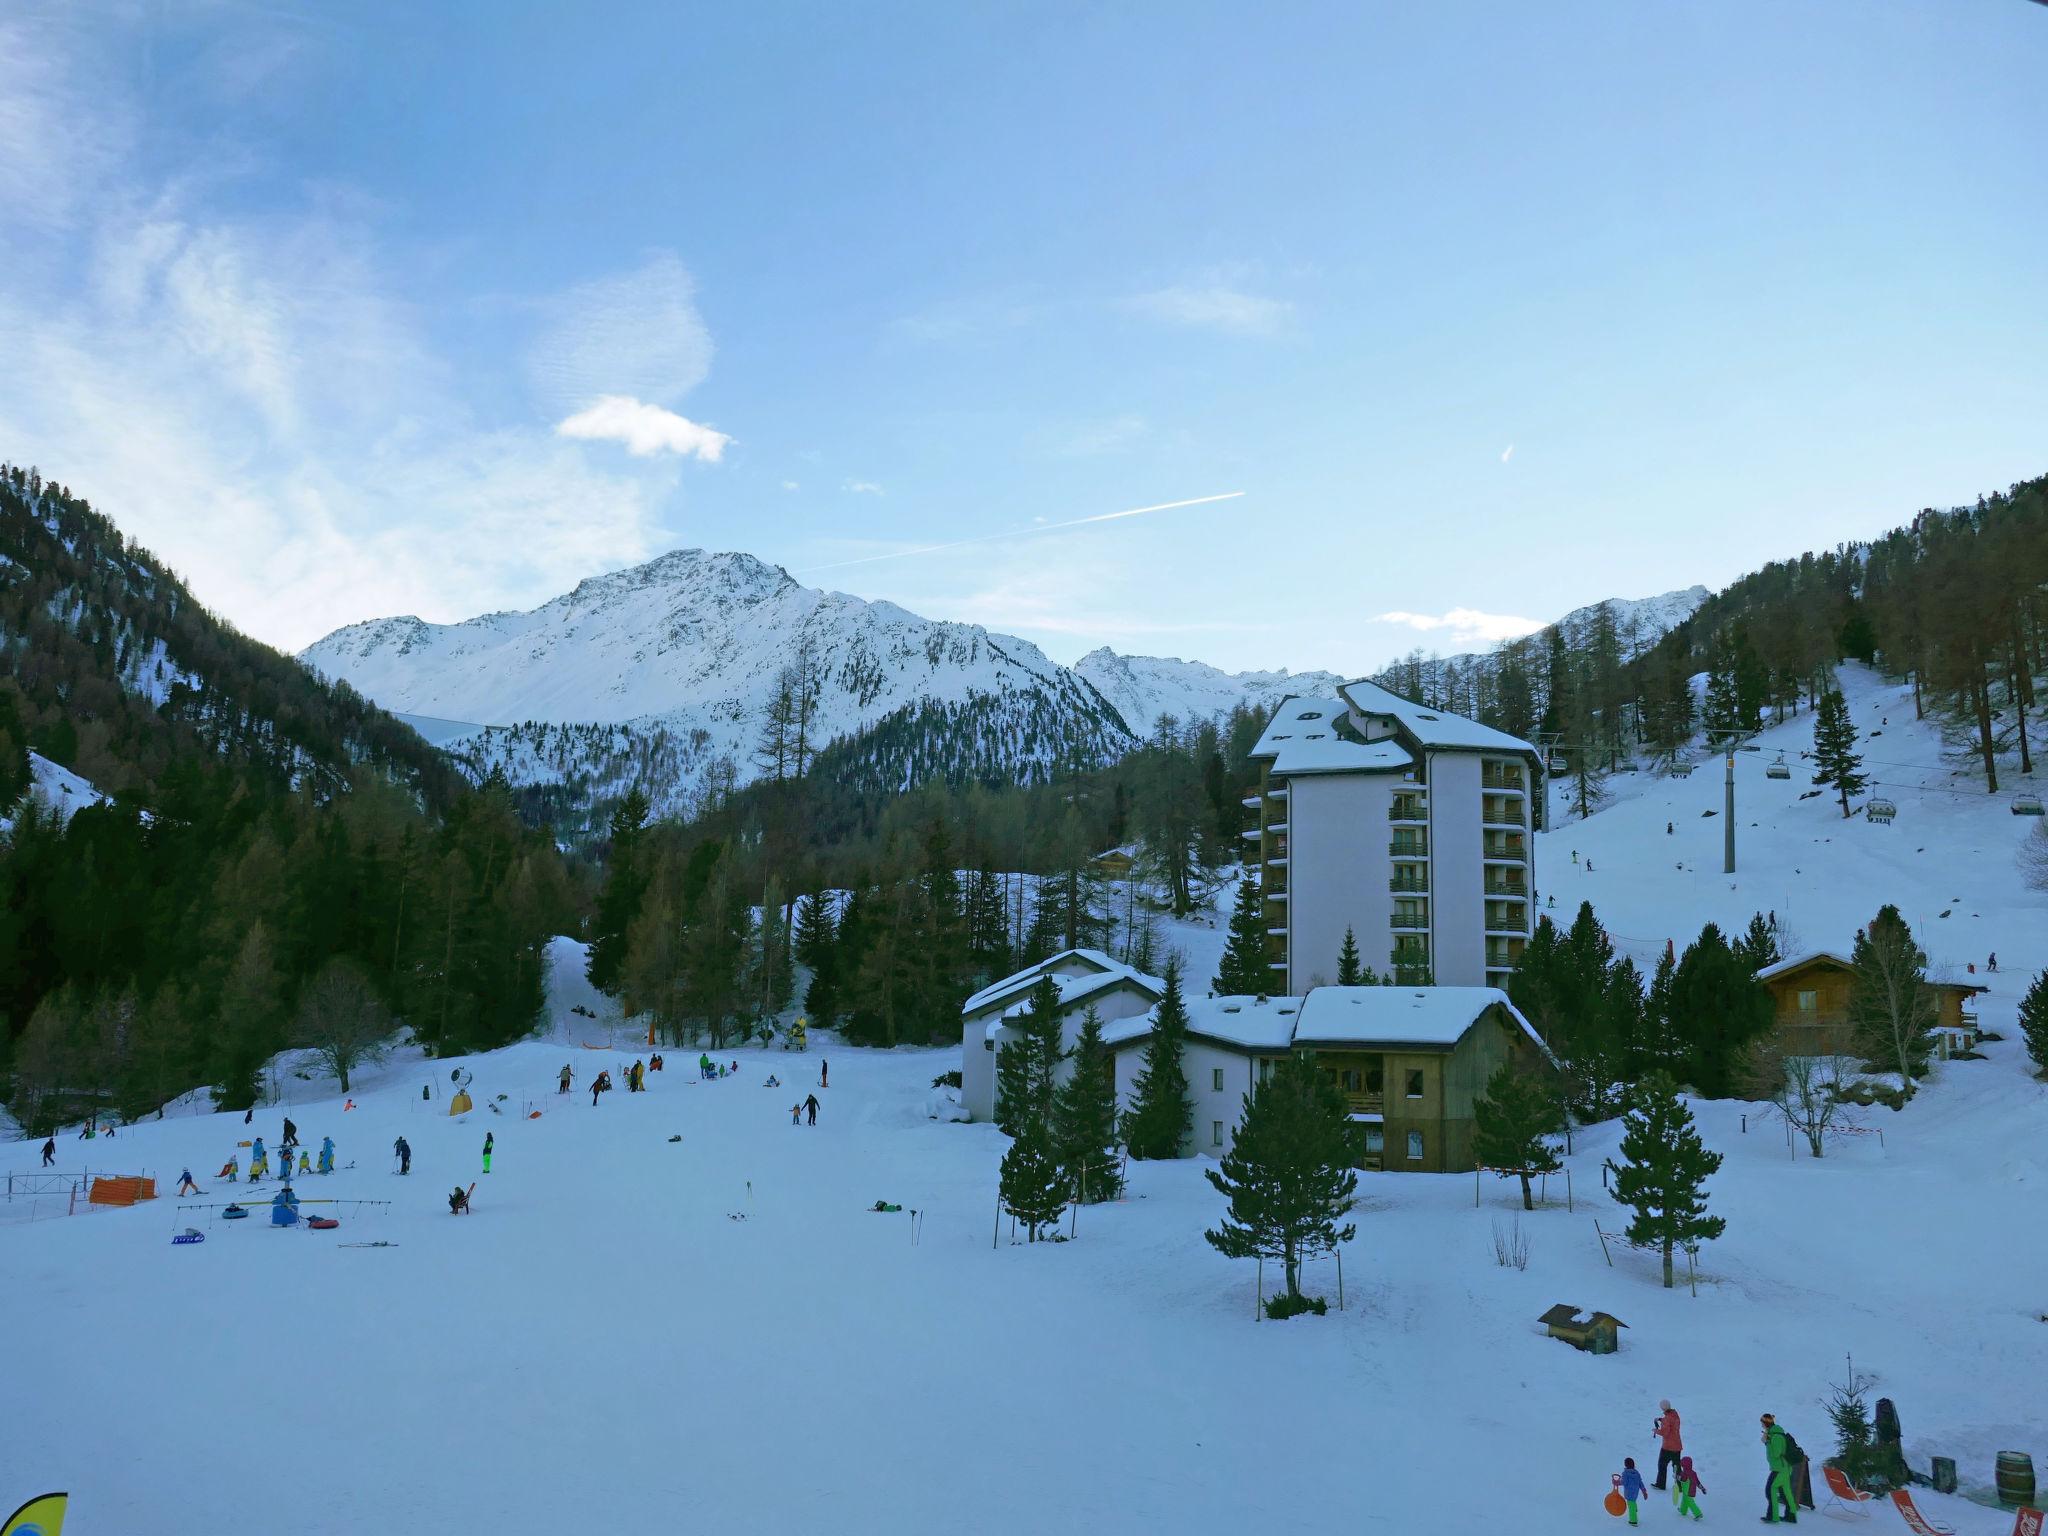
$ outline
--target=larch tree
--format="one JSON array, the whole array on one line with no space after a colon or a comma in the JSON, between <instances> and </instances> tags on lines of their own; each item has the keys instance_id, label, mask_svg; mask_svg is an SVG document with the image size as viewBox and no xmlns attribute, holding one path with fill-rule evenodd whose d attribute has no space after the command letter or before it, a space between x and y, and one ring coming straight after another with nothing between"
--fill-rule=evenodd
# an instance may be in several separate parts
<instances>
[{"instance_id":1,"label":"larch tree","mask_svg":"<svg viewBox=\"0 0 2048 1536\"><path fill-rule=\"evenodd\" d=\"M1532 1176L1558 1171L1563 1167L1550 1138L1559 1128L1558 1102L1554 1090L1537 1074L1508 1061L1501 1064L1490 1078L1484 1096L1474 1102L1474 1159L1480 1166L1519 1176L1524 1210L1533 1211Z\"/></svg>"},{"instance_id":2,"label":"larch tree","mask_svg":"<svg viewBox=\"0 0 2048 1536\"><path fill-rule=\"evenodd\" d=\"M306 985L297 1007L295 1044L313 1050L336 1078L344 1095L350 1090L350 1072L358 1066L380 1058L394 1021L361 966L345 957L332 960Z\"/></svg>"},{"instance_id":3,"label":"larch tree","mask_svg":"<svg viewBox=\"0 0 2048 1536\"><path fill-rule=\"evenodd\" d=\"M1271 989L1273 973L1267 957L1267 937L1262 911L1262 899L1256 882L1248 875L1241 880L1229 926L1227 944L1212 985L1217 996L1245 995L1249 996L1266 995Z\"/></svg>"},{"instance_id":4,"label":"larch tree","mask_svg":"<svg viewBox=\"0 0 2048 1536\"><path fill-rule=\"evenodd\" d=\"M1869 781L1861 771L1862 758L1854 751L1857 735L1844 698L1839 690L1831 688L1821 697L1815 717L1814 748L1816 767L1812 783L1832 787L1837 791L1843 817L1848 818L1852 813L1850 798L1861 791Z\"/></svg>"},{"instance_id":5,"label":"larch tree","mask_svg":"<svg viewBox=\"0 0 2048 1536\"><path fill-rule=\"evenodd\" d=\"M1620 1150L1624 1162L1607 1161L1615 1199L1634 1212L1626 1233L1630 1241L1654 1247L1661 1251L1663 1287L1674 1286L1673 1251L1719 1237L1725 1229L1725 1219L1707 1214L1705 1183L1721 1166L1722 1156L1704 1148L1691 1113L1669 1077L1657 1073L1638 1086L1634 1103L1625 1118Z\"/></svg>"},{"instance_id":6,"label":"larch tree","mask_svg":"<svg viewBox=\"0 0 2048 1536\"><path fill-rule=\"evenodd\" d=\"M1178 957L1170 957L1166 966L1163 997L1153 1011L1153 1028L1145 1048L1143 1065L1133 1084L1133 1102L1122 1123L1123 1140L1133 1158L1164 1159L1181 1157L1190 1134L1193 1108L1183 1057L1188 1028Z\"/></svg>"}]
</instances>

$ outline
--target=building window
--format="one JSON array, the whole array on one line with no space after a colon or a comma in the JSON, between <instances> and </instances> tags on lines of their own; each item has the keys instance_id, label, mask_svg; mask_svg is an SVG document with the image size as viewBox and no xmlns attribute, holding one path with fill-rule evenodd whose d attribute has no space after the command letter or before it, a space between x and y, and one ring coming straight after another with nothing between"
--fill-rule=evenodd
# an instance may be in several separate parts
<instances>
[{"instance_id":1,"label":"building window","mask_svg":"<svg viewBox=\"0 0 2048 1536\"><path fill-rule=\"evenodd\" d=\"M1366 1092L1373 1096L1379 1096L1383 1093L1384 1085L1384 1076L1382 1068L1375 1067L1367 1069L1365 1080L1366 1084Z\"/></svg>"},{"instance_id":2,"label":"building window","mask_svg":"<svg viewBox=\"0 0 2048 1536\"><path fill-rule=\"evenodd\" d=\"M1224 1138L1224 1121L1212 1121L1212 1146L1222 1147Z\"/></svg>"},{"instance_id":3,"label":"building window","mask_svg":"<svg viewBox=\"0 0 2048 1536\"><path fill-rule=\"evenodd\" d=\"M1221 1067L1212 1069L1212 1091L1222 1092L1224 1088L1224 1071Z\"/></svg>"},{"instance_id":4,"label":"building window","mask_svg":"<svg viewBox=\"0 0 2048 1536\"><path fill-rule=\"evenodd\" d=\"M1365 1149L1368 1156L1376 1159L1382 1157L1384 1152L1384 1129L1378 1126L1369 1126L1366 1131L1365 1140Z\"/></svg>"},{"instance_id":5,"label":"building window","mask_svg":"<svg viewBox=\"0 0 2048 1536\"><path fill-rule=\"evenodd\" d=\"M1423 1134L1419 1131L1410 1131L1407 1135L1407 1157L1410 1162L1418 1162L1422 1160L1424 1155Z\"/></svg>"},{"instance_id":6,"label":"building window","mask_svg":"<svg viewBox=\"0 0 2048 1536\"><path fill-rule=\"evenodd\" d=\"M1261 1058L1258 1063L1258 1081L1262 1084L1270 1081L1274 1068L1274 1058Z\"/></svg>"},{"instance_id":7,"label":"building window","mask_svg":"<svg viewBox=\"0 0 2048 1536\"><path fill-rule=\"evenodd\" d=\"M1797 1004L1799 1011L1811 1013L1817 1011L1818 993L1813 990L1802 990L1797 995Z\"/></svg>"},{"instance_id":8,"label":"building window","mask_svg":"<svg viewBox=\"0 0 2048 1536\"><path fill-rule=\"evenodd\" d=\"M1406 1098L1417 1099L1424 1097L1424 1072L1420 1069L1409 1069L1406 1074Z\"/></svg>"},{"instance_id":9,"label":"building window","mask_svg":"<svg viewBox=\"0 0 2048 1536\"><path fill-rule=\"evenodd\" d=\"M1345 1068L1340 1071L1340 1087L1346 1094L1354 1094L1361 1091L1361 1075L1357 1068Z\"/></svg>"}]
</instances>

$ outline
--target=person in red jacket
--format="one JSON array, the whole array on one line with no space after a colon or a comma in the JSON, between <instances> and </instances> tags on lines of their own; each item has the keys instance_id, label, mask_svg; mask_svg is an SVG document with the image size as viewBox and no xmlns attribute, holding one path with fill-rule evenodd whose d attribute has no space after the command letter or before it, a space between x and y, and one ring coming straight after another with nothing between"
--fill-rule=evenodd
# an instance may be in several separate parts
<instances>
[{"instance_id":1,"label":"person in red jacket","mask_svg":"<svg viewBox=\"0 0 2048 1536\"><path fill-rule=\"evenodd\" d=\"M1660 1402L1661 1414L1653 1426L1653 1433L1660 1443L1660 1449L1655 1480L1652 1486L1660 1491L1666 1489L1667 1471L1679 1465L1683 1449L1680 1428L1680 1417L1667 1399Z\"/></svg>"}]
</instances>

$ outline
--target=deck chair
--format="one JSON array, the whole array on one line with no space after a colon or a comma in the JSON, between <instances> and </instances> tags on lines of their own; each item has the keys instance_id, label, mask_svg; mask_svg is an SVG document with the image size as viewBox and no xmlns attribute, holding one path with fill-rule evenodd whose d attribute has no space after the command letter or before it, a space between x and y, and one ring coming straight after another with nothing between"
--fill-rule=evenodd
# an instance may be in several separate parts
<instances>
[{"instance_id":1,"label":"deck chair","mask_svg":"<svg viewBox=\"0 0 2048 1536\"><path fill-rule=\"evenodd\" d=\"M1869 1511L1862 1506L1875 1500L1875 1495L1857 1490L1843 1470L1837 1466L1824 1464L1822 1469L1824 1478L1830 1497L1820 1512L1836 1518L1867 1518Z\"/></svg>"},{"instance_id":2,"label":"deck chair","mask_svg":"<svg viewBox=\"0 0 2048 1536\"><path fill-rule=\"evenodd\" d=\"M1894 1489L1889 1495L1911 1531L1917 1536L1955 1536L1954 1527L1930 1521L1917 1509L1909 1489Z\"/></svg>"},{"instance_id":3,"label":"deck chair","mask_svg":"<svg viewBox=\"0 0 2048 1536\"><path fill-rule=\"evenodd\" d=\"M2017 1513L2012 1536L2043 1536L2044 1528L2048 1528L2048 1518L2043 1511L2023 1506Z\"/></svg>"}]
</instances>

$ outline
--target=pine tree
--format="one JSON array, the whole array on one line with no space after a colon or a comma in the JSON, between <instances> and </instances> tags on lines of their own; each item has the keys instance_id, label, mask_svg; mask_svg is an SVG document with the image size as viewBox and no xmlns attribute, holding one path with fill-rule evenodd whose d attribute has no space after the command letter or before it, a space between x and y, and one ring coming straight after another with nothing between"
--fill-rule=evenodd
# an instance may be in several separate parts
<instances>
[{"instance_id":1,"label":"pine tree","mask_svg":"<svg viewBox=\"0 0 2048 1536\"><path fill-rule=\"evenodd\" d=\"M1112 1057L1102 1037L1102 1020L1092 1003L1085 1011L1071 1061L1070 1074L1055 1092L1051 1119L1053 1148L1070 1191L1086 1204L1115 1198L1122 1190L1117 1152L1117 1106Z\"/></svg>"},{"instance_id":2,"label":"pine tree","mask_svg":"<svg viewBox=\"0 0 2048 1536\"><path fill-rule=\"evenodd\" d=\"M1229 1202L1227 1215L1205 1239L1227 1257L1277 1258L1283 1265L1287 1298L1300 1298L1299 1275L1302 1264L1355 1236L1355 1224L1337 1225L1356 1203L1358 1147L1346 1100L1333 1079L1317 1067L1311 1052L1285 1057L1265 1083L1245 1096L1242 1115L1230 1152L1204 1176Z\"/></svg>"},{"instance_id":3,"label":"pine tree","mask_svg":"<svg viewBox=\"0 0 2048 1536\"><path fill-rule=\"evenodd\" d=\"M1762 970L1782 960L1775 923L1758 912L1753 917L1743 937L1733 946L1753 972Z\"/></svg>"},{"instance_id":4,"label":"pine tree","mask_svg":"<svg viewBox=\"0 0 2048 1536\"><path fill-rule=\"evenodd\" d=\"M1338 959L1337 982L1338 986L1355 986L1364 984L1360 958L1352 927L1348 925Z\"/></svg>"},{"instance_id":5,"label":"pine tree","mask_svg":"<svg viewBox=\"0 0 2048 1536\"><path fill-rule=\"evenodd\" d=\"M799 899L794 932L795 956L811 973L804 1000L807 1017L821 1027L828 1026L837 1014L836 997L837 927L832 899L822 888L814 888Z\"/></svg>"},{"instance_id":6,"label":"pine tree","mask_svg":"<svg viewBox=\"0 0 2048 1536\"><path fill-rule=\"evenodd\" d=\"M1503 1062L1491 1077L1484 1096L1473 1103L1475 1161L1483 1167L1518 1171L1524 1210L1533 1210L1532 1175L1558 1171L1563 1167L1549 1138L1559 1127L1555 1094L1538 1075L1521 1069L1513 1062Z\"/></svg>"},{"instance_id":7,"label":"pine tree","mask_svg":"<svg viewBox=\"0 0 2048 1536\"><path fill-rule=\"evenodd\" d=\"M2039 1076L2048 1077L2048 971L2037 974L2021 1001L2018 1012L2018 1020L2027 1053L2034 1063Z\"/></svg>"},{"instance_id":8,"label":"pine tree","mask_svg":"<svg viewBox=\"0 0 2048 1536\"><path fill-rule=\"evenodd\" d=\"M1062 1035L1062 1011L1057 984L1049 974L1035 982L1023 1012L1004 1021L1006 1036L997 1053L997 1092L996 1123L1005 1133L1020 1139L1033 1136L1051 1150L1050 1129L1059 1066L1065 1056Z\"/></svg>"},{"instance_id":9,"label":"pine tree","mask_svg":"<svg viewBox=\"0 0 2048 1536\"><path fill-rule=\"evenodd\" d=\"M587 974L592 985L609 996L618 994L626 958L627 937L649 884L644 847L649 804L645 795L635 786L614 810L610 822L610 843L605 884L599 896L592 922Z\"/></svg>"},{"instance_id":10,"label":"pine tree","mask_svg":"<svg viewBox=\"0 0 2048 1536\"><path fill-rule=\"evenodd\" d=\"M1680 1070L1702 1097L1728 1097L1739 1089L1750 1043L1770 1028L1774 1010L1770 996L1738 949L1728 944L1715 924L1707 923L1676 965L1667 1002L1668 1039L1680 1053Z\"/></svg>"},{"instance_id":11,"label":"pine tree","mask_svg":"<svg viewBox=\"0 0 2048 1536\"><path fill-rule=\"evenodd\" d=\"M1608 1161L1615 1199L1635 1212L1625 1234L1633 1242L1655 1246L1661 1250L1664 1288L1674 1286L1673 1250L1716 1238L1725 1230L1725 1219L1707 1215L1705 1181L1720 1168L1723 1157L1704 1148L1690 1111L1667 1076L1655 1074L1638 1087L1635 1103L1625 1118L1620 1150L1625 1162Z\"/></svg>"},{"instance_id":12,"label":"pine tree","mask_svg":"<svg viewBox=\"0 0 2048 1536\"><path fill-rule=\"evenodd\" d=\"M1153 1011L1153 1028L1146 1046L1143 1066L1133 1084L1133 1101L1123 1120L1123 1141L1133 1157L1145 1160L1181 1157L1190 1134L1193 1107L1182 1057L1189 1025L1182 995L1179 957L1171 957L1166 967L1163 996Z\"/></svg>"},{"instance_id":13,"label":"pine tree","mask_svg":"<svg viewBox=\"0 0 2048 1536\"><path fill-rule=\"evenodd\" d=\"M1229 928L1227 945L1211 988L1216 996L1266 996L1271 990L1273 971L1267 960L1267 944L1261 897L1256 882L1248 875L1241 880Z\"/></svg>"},{"instance_id":14,"label":"pine tree","mask_svg":"<svg viewBox=\"0 0 2048 1536\"><path fill-rule=\"evenodd\" d=\"M1044 1126L1034 1126L1016 1138L1002 1159L999 1176L999 1194L1004 1209L1026 1225L1030 1241L1035 1242L1042 1228L1056 1224L1068 1201L1066 1181L1048 1143Z\"/></svg>"},{"instance_id":15,"label":"pine tree","mask_svg":"<svg viewBox=\"0 0 2048 1536\"><path fill-rule=\"evenodd\" d=\"M1831 785L1837 790L1844 819L1851 815L1850 797L1863 789L1868 781L1861 772L1862 758L1854 751L1857 735L1842 694L1837 689L1831 689L1821 697L1815 717L1814 736L1815 773L1812 782L1817 785Z\"/></svg>"},{"instance_id":16,"label":"pine tree","mask_svg":"<svg viewBox=\"0 0 2048 1536\"><path fill-rule=\"evenodd\" d=\"M1858 1049L1869 1060L1896 1068L1909 1095L1913 1091L1915 1078L1926 1073L1933 1045L1931 1032L1938 1016L1937 998L1925 978L1926 957L1896 906L1886 904L1866 929L1858 931L1852 953L1849 1014Z\"/></svg>"}]
</instances>

